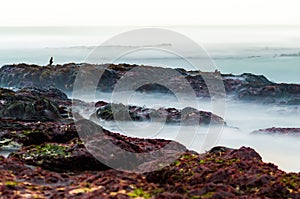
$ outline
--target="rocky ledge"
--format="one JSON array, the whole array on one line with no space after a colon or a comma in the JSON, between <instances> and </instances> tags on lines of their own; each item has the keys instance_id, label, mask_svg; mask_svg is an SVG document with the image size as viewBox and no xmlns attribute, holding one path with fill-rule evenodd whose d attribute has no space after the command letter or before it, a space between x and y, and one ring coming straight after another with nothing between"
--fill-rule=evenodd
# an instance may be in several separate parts
<instances>
[{"instance_id":1,"label":"rocky ledge","mask_svg":"<svg viewBox=\"0 0 300 199\"><path fill-rule=\"evenodd\" d=\"M29 122L34 121L46 122L61 121L67 123L68 119L72 117L72 101L61 91L55 88L43 88L27 87L16 91L0 88L0 117L7 119L15 119ZM181 110L173 108L165 108L153 109L131 105L113 104L101 101L94 103L88 103L78 100L73 100L73 104L79 112L85 109L90 109L94 111L93 116L99 119L108 120L137 121L150 121L164 122L168 124L203 125L226 125L224 119L210 112L202 111L188 107ZM75 109L74 112L78 113Z\"/></svg>"},{"instance_id":2,"label":"rocky ledge","mask_svg":"<svg viewBox=\"0 0 300 199\"><path fill-rule=\"evenodd\" d=\"M153 109L144 107L129 105L107 103L102 101L103 102L97 102L95 106L99 107L96 113L97 118L105 120L134 121L145 121L164 122L168 124L173 124L194 125L226 125L224 119L210 112L200 111L194 108L189 107L183 108L185 109L180 110L173 108L165 108Z\"/></svg>"},{"instance_id":3,"label":"rocky ledge","mask_svg":"<svg viewBox=\"0 0 300 199\"><path fill-rule=\"evenodd\" d=\"M273 128L260 129L256 131L255 131L251 133L258 134L267 134L272 135L276 134L283 135L300 136L300 128L285 128L271 127Z\"/></svg>"},{"instance_id":4,"label":"rocky ledge","mask_svg":"<svg viewBox=\"0 0 300 199\"><path fill-rule=\"evenodd\" d=\"M171 93L177 92L185 93L190 86L198 97L223 96L232 96L236 99L240 100L267 103L277 103L291 105L296 105L300 104L300 84L278 84L270 81L262 75L257 75L246 73L240 75L222 74L217 71L213 72L187 71L181 68L173 69L166 69L157 67L122 64L117 65L111 64L100 65L84 64L78 64L71 63L63 65L49 66L26 65L28 64L9 65L3 66L0 70L0 85L6 87L15 87L22 88L30 86L39 87L51 86L70 93L73 89L75 79L80 69L84 69L84 74L87 78L86 84L89 84L88 79L103 73L97 87L98 91L112 92L116 84L121 78L126 76L128 82L133 78L139 77L140 79L144 79L151 82L151 77L158 74L160 75L161 83L147 83L136 89L142 92L148 92ZM224 88L217 86L224 84ZM168 81L167 85L162 85ZM209 88L206 83L210 84ZM126 85L123 89L127 89ZM186 81L188 85L184 84Z\"/></svg>"},{"instance_id":5,"label":"rocky ledge","mask_svg":"<svg viewBox=\"0 0 300 199\"><path fill-rule=\"evenodd\" d=\"M82 120L75 123L70 121L47 121L43 122L35 121L26 121L10 119L1 119L1 133L0 139L2 144L0 148L7 143L14 141L19 144L20 149L12 153L6 158L0 156L0 195L5 198L138 198L155 198L159 199L166 198L270 198L300 198L300 173L287 173L280 170L273 164L263 162L259 154L250 148L244 147L237 149L232 149L218 146L203 154L199 154L189 150L179 143L173 141L160 139L143 139L129 137L108 131L88 120ZM110 167L111 163L116 163L139 172L137 173L117 170ZM171 164L161 164L166 160L172 158ZM146 165L143 154L148 153ZM126 151L135 155L128 158ZM90 151L97 152L96 156L91 155ZM81 140L77 132L80 128ZM116 146L123 150L116 149L111 146ZM176 156L171 155L175 152Z\"/></svg>"},{"instance_id":6,"label":"rocky ledge","mask_svg":"<svg viewBox=\"0 0 300 199\"><path fill-rule=\"evenodd\" d=\"M161 165L157 170L139 173L128 172L111 169L95 159L85 148L81 141L76 138L71 141L63 144L47 142L39 145L26 146L6 158L0 156L0 195L9 198L136 198L143 198L147 199L154 198L160 199L167 198L272 198L300 198L300 173L285 173L272 164L263 162L259 154L250 148L244 147L237 149L232 149L224 147L216 147L204 154L200 154L187 150L177 142L176 146L185 149L170 165ZM158 149L171 141L154 139L150 140L131 138L108 132L105 136L110 136L112 141L122 147L135 152L145 152ZM154 160L149 166L158 164Z\"/></svg>"},{"instance_id":7,"label":"rocky ledge","mask_svg":"<svg viewBox=\"0 0 300 199\"><path fill-rule=\"evenodd\" d=\"M53 88L42 89L38 88L32 88L31 87L13 91L8 89L0 88L0 118L7 118L23 120L30 121L56 121L67 117L67 110L65 110L67 104L71 105L71 101L67 97L66 95L57 89Z\"/></svg>"}]
</instances>

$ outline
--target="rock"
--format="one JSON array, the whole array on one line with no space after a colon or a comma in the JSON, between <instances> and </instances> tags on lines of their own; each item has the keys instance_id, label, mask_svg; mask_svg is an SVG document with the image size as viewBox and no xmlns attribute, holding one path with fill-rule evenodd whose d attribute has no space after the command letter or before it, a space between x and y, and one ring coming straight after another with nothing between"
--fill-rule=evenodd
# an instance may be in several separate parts
<instances>
[{"instance_id":1,"label":"rock","mask_svg":"<svg viewBox=\"0 0 300 199\"><path fill-rule=\"evenodd\" d=\"M205 154L192 154L188 152L184 154L176 161L172 164L158 171L150 172L146 174L146 180L150 183L159 184L165 188L163 193L170 192L174 194L181 194L185 197L192 198L197 196L205 198L218 198L226 196L230 198L244 198L263 197L265 196L278 198L287 197L297 197L300 195L297 191L293 193L289 191L285 184L282 184L282 180L287 178L287 174L280 170L275 165L268 163L263 163L260 156L253 149L244 147L237 149L230 149L219 146L217 154L209 152ZM294 178L299 179L299 174L292 174ZM289 180L284 180L285 182L290 181L291 177L288 177Z\"/></svg>"},{"instance_id":2,"label":"rock","mask_svg":"<svg viewBox=\"0 0 300 199\"><path fill-rule=\"evenodd\" d=\"M17 158L31 165L40 166L46 169L59 171L72 170L104 170L110 168L106 165L125 168L130 169L138 169L141 164L150 168L156 158L162 156L164 160L168 159L170 154L176 154L181 151L186 151L186 148L180 144L175 142L158 139L144 139L132 138L109 132L94 123L87 120L79 121L78 122L76 127L81 129L81 137L85 144L77 138L72 139L71 141L58 143L48 142L46 141L55 141L59 140L60 135L53 136L52 140L42 139L47 142L37 145L31 145L23 148L18 152L11 154L11 157ZM168 145L166 151L162 148ZM82 164L82 162L89 162L89 164ZM42 136L41 132L38 136ZM160 148L163 151L159 151ZM132 152L129 155L128 152Z\"/></svg>"},{"instance_id":3,"label":"rock","mask_svg":"<svg viewBox=\"0 0 300 199\"><path fill-rule=\"evenodd\" d=\"M10 90L4 89L0 89L0 117L5 118L10 118L22 120L33 121L56 121L62 119L59 106L56 102L50 100L44 96L40 93L38 94L34 92L32 94L32 90L22 90L14 92Z\"/></svg>"},{"instance_id":4,"label":"rock","mask_svg":"<svg viewBox=\"0 0 300 199\"><path fill-rule=\"evenodd\" d=\"M232 198L300 198L300 173L286 173L278 169L278 167L270 163L264 163L259 154L252 149L247 147L236 149L219 146L212 149L208 153L200 154L186 150L172 163L153 171L149 170L143 173L126 172L107 168L96 160L85 148L80 139L76 138L66 144L48 143L23 147L21 150L6 158L0 156L0 194L5 197L13 197L20 196L44 198L51 197L56 198L60 197L67 198L191 198L221 198L225 197ZM110 137L113 142L124 149L137 152L155 151L171 141L166 140L132 138L110 132L103 129L104 136ZM97 125L90 123L84 127L97 130ZM78 126L85 125L87 121L82 121ZM23 162L36 166L26 166Z\"/></svg>"},{"instance_id":5,"label":"rock","mask_svg":"<svg viewBox=\"0 0 300 199\"><path fill-rule=\"evenodd\" d=\"M156 109L158 110L143 107L119 104L113 104L109 103L109 104L102 103L102 106L97 110L96 114L98 118L110 121L112 120L125 121L154 121L159 122L174 123L186 125L207 125L211 124L216 125L226 125L226 122L220 117L210 112L200 111L194 108L189 107L183 108L185 109L180 110L173 108L162 108Z\"/></svg>"},{"instance_id":6,"label":"rock","mask_svg":"<svg viewBox=\"0 0 300 199\"><path fill-rule=\"evenodd\" d=\"M101 78L97 86L97 91L112 92L117 82L125 75L130 78L135 77L143 77L145 71L149 72L150 76L155 74L157 70L163 78L167 78L172 88L168 88L164 85L155 82L151 83L147 83L138 88L137 91L148 93L154 92L171 94L182 93L186 93L187 87L182 85L182 81L185 80L194 91L196 96L208 98L212 95L221 97L225 97L225 94L232 96L239 100L243 100L268 103L274 103L297 104L300 97L300 84L279 84L269 81L264 75L256 75L249 73L245 73L238 75L222 74L215 72L187 71L183 69L166 69L158 67L132 65L126 64L109 64L101 65L68 63L63 65L49 66L26 65L28 64L7 65L0 68L0 85L4 87L13 87L22 88L30 86L39 87L54 87L60 89L65 92L69 92L73 90L73 85L76 77L80 69L83 68L85 73L84 74L87 78L83 85L89 85L90 78L99 78L96 76L102 73ZM171 76L163 77L163 73L167 75L173 70L178 76ZM223 88L219 88L218 84L214 86L214 83L222 83L223 80L225 92L224 94ZM210 92L206 82L210 82L212 89ZM179 81L179 76L185 78Z\"/></svg>"},{"instance_id":7,"label":"rock","mask_svg":"<svg viewBox=\"0 0 300 199\"><path fill-rule=\"evenodd\" d=\"M49 142L65 143L77 137L78 137L77 131L76 127L74 123L52 122L36 122L20 121L8 119L0 119L0 124L2 131L0 134L0 140L10 140L17 143L21 144L25 146L32 145L36 145L44 143Z\"/></svg>"},{"instance_id":8,"label":"rock","mask_svg":"<svg viewBox=\"0 0 300 199\"><path fill-rule=\"evenodd\" d=\"M83 144L80 140L76 139L68 143L68 144L48 143L43 144L39 145L32 145L27 147L23 147L21 151L17 152L11 154L10 157L19 159L28 164L36 166L40 166L46 169L60 172L65 171L69 171L98 170L105 170L109 168L100 162L91 155L85 148Z\"/></svg>"},{"instance_id":9,"label":"rock","mask_svg":"<svg viewBox=\"0 0 300 199\"><path fill-rule=\"evenodd\" d=\"M210 153L219 153L228 151L233 150L232 148L228 148L223 146L216 146L214 147L207 152Z\"/></svg>"},{"instance_id":10,"label":"rock","mask_svg":"<svg viewBox=\"0 0 300 199\"><path fill-rule=\"evenodd\" d=\"M300 128L283 128L271 127L273 128L260 129L256 131L254 131L251 133L258 134L266 134L273 135L271 134L287 135L296 136L300 136Z\"/></svg>"},{"instance_id":11,"label":"rock","mask_svg":"<svg viewBox=\"0 0 300 199\"><path fill-rule=\"evenodd\" d=\"M44 97L50 99L48 100L57 101L65 101L69 100L66 94L64 93L60 90L56 88L47 88L39 87L41 88L31 87L26 87L17 91L17 94L21 96L36 97Z\"/></svg>"},{"instance_id":12,"label":"rock","mask_svg":"<svg viewBox=\"0 0 300 199\"><path fill-rule=\"evenodd\" d=\"M260 102L269 103L287 104L289 105L290 104L297 103L297 99L299 99L300 93L300 85L292 84L272 84L274 85L270 85L259 87L249 87L241 89L238 94L239 99L244 100Z\"/></svg>"}]
</instances>

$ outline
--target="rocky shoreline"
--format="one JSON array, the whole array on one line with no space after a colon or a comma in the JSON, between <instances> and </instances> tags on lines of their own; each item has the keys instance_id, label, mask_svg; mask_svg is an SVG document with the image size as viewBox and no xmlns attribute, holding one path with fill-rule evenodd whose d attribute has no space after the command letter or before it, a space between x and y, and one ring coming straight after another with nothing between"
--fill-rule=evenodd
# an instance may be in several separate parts
<instances>
[{"instance_id":1,"label":"rocky shoreline","mask_svg":"<svg viewBox=\"0 0 300 199\"><path fill-rule=\"evenodd\" d=\"M173 73L172 77L165 77L161 74L161 78L166 78L174 90L172 91L165 87L154 83L141 86L137 90L141 92L157 92L161 93L180 92L186 92L187 88L181 84L183 80L179 77L183 77L198 97L209 97L213 94L223 97L227 96L237 100L248 101L259 103L271 103L291 105L300 105L300 85L296 84L292 84L276 83L272 82L262 75L256 75L249 73L245 73L240 75L222 74L218 71L213 72L187 71L181 68L173 69L166 69L158 67L123 64L105 64L101 65L68 63L68 64L52 66L43 66L23 64L10 65L6 65L0 68L0 85L3 87L14 87L18 88L31 87L54 87L66 92L72 92L76 76L83 67L85 76L93 78L97 74L102 73L101 79L97 85L97 90L104 92L112 92L117 82L126 74L127 77L136 77L145 78L145 70L147 75L158 71L162 74L166 74ZM224 84L224 88L216 88L221 85L214 85L210 82L218 82ZM213 85L208 86L209 82Z\"/></svg>"},{"instance_id":2,"label":"rocky shoreline","mask_svg":"<svg viewBox=\"0 0 300 199\"><path fill-rule=\"evenodd\" d=\"M34 140L25 142L23 147L18 151L10 154L8 158L0 157L0 170L2 174L0 181L0 189L1 195L6 197L49 198L65 197L70 198L176 198L254 198L258 197L279 198L300 198L300 173L287 173L280 170L273 164L263 162L259 154L250 148L231 149L223 147L216 147L204 154L199 154L188 150L178 143L176 148L180 147L185 150L172 164L150 172L136 173L114 170L104 165L91 155L77 136L72 122L68 128L61 128L61 134L72 132L68 140L60 140L59 133L51 139L41 136L38 145ZM131 138L106 131L106 135L115 143L124 149L136 152L143 152L155 150L171 141L154 139L150 141L145 139ZM42 124L48 128L62 126L58 122L50 122ZM26 131L25 135L36 134L44 135L34 129ZM5 122L22 124L22 121L1 121ZM154 158L149 164L158 165ZM31 123L31 127L35 126Z\"/></svg>"},{"instance_id":3,"label":"rocky shoreline","mask_svg":"<svg viewBox=\"0 0 300 199\"><path fill-rule=\"evenodd\" d=\"M0 179L0 198L154 198L160 199L171 198L300 198L300 173L288 173L281 170L274 164L263 162L261 156L253 149L246 147L235 149L217 146L202 154L190 150L178 142L161 139L144 139L130 137L109 131L87 119L77 117L77 122L73 121L72 102L60 89L70 92L80 64L69 64L61 66L43 67L21 64L1 67L0 80L2 86L18 87L18 90L0 89L0 151L14 148L7 157L0 156L0 171L2 175ZM215 114L187 107L181 110L170 108L153 109L131 105L115 104L103 101L88 103L78 100L73 100L73 104L84 107L95 109L94 118L108 121L118 119L138 121L148 121L152 119L163 120L170 124L188 124L207 125L211 123L217 125L226 125L226 121ZM258 76L250 74L236 75L221 75L227 95L232 95L237 99L289 105L298 103L300 92L300 85L272 83L263 76ZM98 85L101 91L111 91L116 81L127 71L137 65L122 65L109 65L105 73L105 84ZM191 83L198 96L205 97L208 92L199 76L199 72L176 69ZM298 128L270 128L258 130L252 133L296 135L300 132ZM156 85L150 85L140 88L140 92L169 92ZM120 163L136 172L129 172L117 167ZM79 136L78 132L85 129L94 133ZM172 159L171 164L161 164L168 159ZM91 72L95 69L95 65L89 65ZM52 88L41 88L51 84ZM127 156L127 151L135 156ZM145 159L144 154L152 154ZM117 113L112 115L112 108ZM95 150L99 156L94 157ZM112 145L120 148L115 149ZM117 165L113 167L107 165Z\"/></svg>"}]
</instances>

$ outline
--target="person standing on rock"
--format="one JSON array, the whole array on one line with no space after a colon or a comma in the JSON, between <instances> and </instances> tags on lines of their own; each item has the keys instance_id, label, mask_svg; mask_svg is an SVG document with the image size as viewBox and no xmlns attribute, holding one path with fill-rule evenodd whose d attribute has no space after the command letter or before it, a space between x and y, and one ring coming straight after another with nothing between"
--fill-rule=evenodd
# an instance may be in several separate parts
<instances>
[{"instance_id":1,"label":"person standing on rock","mask_svg":"<svg viewBox=\"0 0 300 199\"><path fill-rule=\"evenodd\" d=\"M53 57L51 57L49 61L49 66L52 66L53 62Z\"/></svg>"}]
</instances>

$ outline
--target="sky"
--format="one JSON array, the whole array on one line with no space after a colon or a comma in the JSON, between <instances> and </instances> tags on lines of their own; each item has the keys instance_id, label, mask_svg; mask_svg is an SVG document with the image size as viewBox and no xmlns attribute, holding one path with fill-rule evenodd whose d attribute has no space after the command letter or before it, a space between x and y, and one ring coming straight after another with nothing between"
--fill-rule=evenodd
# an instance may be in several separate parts
<instances>
[{"instance_id":1,"label":"sky","mask_svg":"<svg viewBox=\"0 0 300 199\"><path fill-rule=\"evenodd\" d=\"M299 10L300 4L298 0L198 0L188 0L184 1L166 0L153 0L149 1L135 0L122 1L112 0L107 1L93 0L78 1L74 0L10 0L1 2L0 22L0 26L171 26L175 26L223 25L227 26L252 25L300 25L300 14Z\"/></svg>"}]
</instances>

